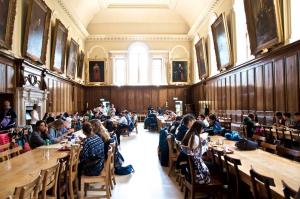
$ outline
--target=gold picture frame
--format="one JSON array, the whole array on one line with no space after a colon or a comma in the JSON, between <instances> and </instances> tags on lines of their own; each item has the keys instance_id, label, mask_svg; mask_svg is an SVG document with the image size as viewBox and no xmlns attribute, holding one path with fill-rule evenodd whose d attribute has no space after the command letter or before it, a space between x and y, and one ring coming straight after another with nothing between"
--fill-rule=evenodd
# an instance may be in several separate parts
<instances>
[{"instance_id":1,"label":"gold picture frame","mask_svg":"<svg viewBox=\"0 0 300 199\"><path fill-rule=\"evenodd\" d=\"M211 26L212 33L213 37L215 51L216 55L216 59L218 68L220 71L230 67L233 65L233 55L231 49L231 44L230 39L227 22L226 18L224 13L222 13Z\"/></svg>"},{"instance_id":2,"label":"gold picture frame","mask_svg":"<svg viewBox=\"0 0 300 199\"><path fill-rule=\"evenodd\" d=\"M70 39L72 40L69 42L68 54L67 65L66 73L67 77L71 79L75 79L76 75L76 73L78 62L79 46L75 40L74 39Z\"/></svg>"},{"instance_id":3,"label":"gold picture frame","mask_svg":"<svg viewBox=\"0 0 300 199\"><path fill-rule=\"evenodd\" d=\"M51 60L51 70L55 71L62 74L65 70L65 65L67 45L68 31L67 29L62 23L59 19L56 19L55 27L54 28L52 41Z\"/></svg>"},{"instance_id":4,"label":"gold picture frame","mask_svg":"<svg viewBox=\"0 0 300 199\"><path fill-rule=\"evenodd\" d=\"M10 50L12 45L12 38L13 34L14 24L16 13L16 0L5 0L0 2L0 11L3 15L3 19L1 19L0 26L0 48L4 48L8 50Z\"/></svg>"},{"instance_id":5,"label":"gold picture frame","mask_svg":"<svg viewBox=\"0 0 300 199\"><path fill-rule=\"evenodd\" d=\"M106 83L106 64L107 64L105 59L89 59L88 64L87 75L88 85L105 85Z\"/></svg>"},{"instance_id":6,"label":"gold picture frame","mask_svg":"<svg viewBox=\"0 0 300 199\"><path fill-rule=\"evenodd\" d=\"M198 70L199 79L205 79L208 75L208 70L207 57L206 50L205 39L202 37L195 45L196 56L197 60Z\"/></svg>"},{"instance_id":7,"label":"gold picture frame","mask_svg":"<svg viewBox=\"0 0 300 199\"><path fill-rule=\"evenodd\" d=\"M26 21L24 39L22 51L23 52L23 56L28 58L33 61L41 64L45 64L47 47L49 29L51 16L51 11L44 1L40 0L30 0L28 7L27 17Z\"/></svg>"},{"instance_id":8,"label":"gold picture frame","mask_svg":"<svg viewBox=\"0 0 300 199\"><path fill-rule=\"evenodd\" d=\"M83 51L81 51L79 57L77 71L77 78L82 79L83 77L83 73L84 63L85 55Z\"/></svg>"},{"instance_id":9,"label":"gold picture frame","mask_svg":"<svg viewBox=\"0 0 300 199\"><path fill-rule=\"evenodd\" d=\"M283 38L282 15L280 7L280 0L244 0L244 5L247 23L247 25L250 41L250 47L252 55L256 55L265 49L271 48L283 42L284 38Z\"/></svg>"},{"instance_id":10,"label":"gold picture frame","mask_svg":"<svg viewBox=\"0 0 300 199\"><path fill-rule=\"evenodd\" d=\"M174 85L187 84L189 84L190 80L189 59L172 59L170 65L170 83Z\"/></svg>"}]
</instances>

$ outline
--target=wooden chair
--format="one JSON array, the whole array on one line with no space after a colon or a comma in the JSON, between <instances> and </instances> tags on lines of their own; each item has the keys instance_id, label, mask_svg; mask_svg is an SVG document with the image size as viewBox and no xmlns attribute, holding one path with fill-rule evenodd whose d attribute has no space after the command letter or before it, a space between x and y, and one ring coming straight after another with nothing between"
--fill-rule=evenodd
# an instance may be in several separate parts
<instances>
[{"instance_id":1,"label":"wooden chair","mask_svg":"<svg viewBox=\"0 0 300 199\"><path fill-rule=\"evenodd\" d=\"M104 167L99 176L81 176L81 189L80 193L81 197L79 198L83 199L88 198L87 195L88 187L90 187L85 185L88 185L98 183L100 183L104 185L99 189L90 189L88 190L95 191L104 191L105 193L105 195L97 196L98 198L102 198L104 197L108 199L109 199L111 195L110 188L110 181L111 183L110 174L110 166L113 154L112 153L113 148L112 150L111 146L108 152L108 157L104 165Z\"/></svg>"},{"instance_id":2,"label":"wooden chair","mask_svg":"<svg viewBox=\"0 0 300 199\"><path fill-rule=\"evenodd\" d=\"M170 176L172 172L173 169L175 169L175 164L177 160L177 156L178 156L176 152L174 150L174 142L173 137L172 135L168 135L167 138L168 147L169 151L169 168L168 175Z\"/></svg>"},{"instance_id":3,"label":"wooden chair","mask_svg":"<svg viewBox=\"0 0 300 199\"><path fill-rule=\"evenodd\" d=\"M281 180L283 186L283 190L285 198L286 199L296 198L297 193L298 192L294 190L282 180L282 182Z\"/></svg>"},{"instance_id":4,"label":"wooden chair","mask_svg":"<svg viewBox=\"0 0 300 199\"><path fill-rule=\"evenodd\" d=\"M1 162L5 161L9 159L9 155L7 149L6 151L0 152L0 162Z\"/></svg>"},{"instance_id":5,"label":"wooden chair","mask_svg":"<svg viewBox=\"0 0 300 199\"><path fill-rule=\"evenodd\" d=\"M9 149L11 145L12 144L8 143L6 144L0 145L0 152L5 151Z\"/></svg>"},{"instance_id":6,"label":"wooden chair","mask_svg":"<svg viewBox=\"0 0 300 199\"><path fill-rule=\"evenodd\" d=\"M68 191L68 176L69 160L69 156L67 157L65 157L58 159L58 161L60 165L59 167L58 182L57 194L58 198L60 198L65 197L63 198L67 199Z\"/></svg>"},{"instance_id":7,"label":"wooden chair","mask_svg":"<svg viewBox=\"0 0 300 199\"><path fill-rule=\"evenodd\" d=\"M116 185L115 173L114 170L115 170L114 165L114 161L116 146L116 142L114 142L110 144L110 146L112 149L112 154L110 162L110 186L112 190L115 184Z\"/></svg>"},{"instance_id":8,"label":"wooden chair","mask_svg":"<svg viewBox=\"0 0 300 199\"><path fill-rule=\"evenodd\" d=\"M277 146L276 148L277 154L281 156L291 158L289 159L298 160L299 162L300 158L300 151L292 149L287 148L283 146Z\"/></svg>"},{"instance_id":9,"label":"wooden chair","mask_svg":"<svg viewBox=\"0 0 300 199\"><path fill-rule=\"evenodd\" d=\"M273 153L277 153L276 152L277 145L272 144L265 142L260 142L260 148L261 148L265 151L266 151Z\"/></svg>"},{"instance_id":10,"label":"wooden chair","mask_svg":"<svg viewBox=\"0 0 300 199\"><path fill-rule=\"evenodd\" d=\"M233 158L226 155L224 155L224 159L227 176L227 180L229 187L231 191L231 192L235 191L234 195L236 199L240 198L240 187L241 189L240 180L240 176L238 166L241 165L241 161L238 159ZM233 167L233 172L235 180L234 181L236 182L232 182L231 177L230 170L230 166ZM235 188L233 190L232 184L235 184Z\"/></svg>"},{"instance_id":11,"label":"wooden chair","mask_svg":"<svg viewBox=\"0 0 300 199\"><path fill-rule=\"evenodd\" d=\"M38 194L41 184L41 179L40 174L38 177L31 182L23 186L17 187L16 186L14 194L13 199L38 199Z\"/></svg>"},{"instance_id":12,"label":"wooden chair","mask_svg":"<svg viewBox=\"0 0 300 199\"><path fill-rule=\"evenodd\" d=\"M78 195L78 179L77 175L78 171L78 165L79 159L80 147L76 145L75 145L71 147L70 158L68 172L68 195L70 199L74 199L74 194Z\"/></svg>"},{"instance_id":13,"label":"wooden chair","mask_svg":"<svg viewBox=\"0 0 300 199\"><path fill-rule=\"evenodd\" d=\"M190 182L187 180L184 181L185 187L185 194L184 198L187 199L188 197L189 192L190 194L190 198L192 199L196 198L196 194L198 193L203 195L204 194L207 196L216 196L218 199L222 194L223 188L223 184L218 180L211 177L211 182L208 184L200 184L196 183L196 176L194 162L192 156L189 155L188 157L189 163L189 168L191 176L191 182Z\"/></svg>"},{"instance_id":14,"label":"wooden chair","mask_svg":"<svg viewBox=\"0 0 300 199\"><path fill-rule=\"evenodd\" d=\"M223 164L222 157L224 154L224 152L219 150L217 150L213 148L211 149L212 155L212 161L214 165L215 167L216 165L218 175L220 175L223 179L224 175L224 169Z\"/></svg>"},{"instance_id":15,"label":"wooden chair","mask_svg":"<svg viewBox=\"0 0 300 199\"><path fill-rule=\"evenodd\" d=\"M275 184L274 179L260 174L256 172L252 167L250 170L251 180L254 197L254 199L262 199L260 198L272 199L272 196L270 186L275 186ZM264 189L262 190L257 187L262 184L264 187Z\"/></svg>"},{"instance_id":16,"label":"wooden chair","mask_svg":"<svg viewBox=\"0 0 300 199\"><path fill-rule=\"evenodd\" d=\"M21 150L24 149L20 146L16 146L18 147L13 148L9 150L8 149L8 153L10 157L11 158L17 156L21 154Z\"/></svg>"},{"instance_id":17,"label":"wooden chair","mask_svg":"<svg viewBox=\"0 0 300 199\"><path fill-rule=\"evenodd\" d=\"M42 189L40 196L41 199L56 199L57 197L57 188L58 178L60 163L58 162L57 164L47 169L41 171ZM50 192L50 194L47 194L47 192Z\"/></svg>"}]
</instances>

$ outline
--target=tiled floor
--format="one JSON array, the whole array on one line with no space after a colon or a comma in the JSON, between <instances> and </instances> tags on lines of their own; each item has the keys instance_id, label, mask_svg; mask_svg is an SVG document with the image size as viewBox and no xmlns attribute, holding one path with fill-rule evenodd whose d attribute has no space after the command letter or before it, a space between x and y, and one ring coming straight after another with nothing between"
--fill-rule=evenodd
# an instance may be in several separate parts
<instances>
[{"instance_id":1,"label":"tiled floor","mask_svg":"<svg viewBox=\"0 0 300 199\"><path fill-rule=\"evenodd\" d=\"M136 135L135 131L128 137L122 137L120 150L125 159L124 165L132 164L135 170L135 173L127 176L117 176L117 184L112 193L112 198L115 199L182 199L183 195L180 191L174 177L168 177L166 168L161 167L157 155L157 150L159 135L157 132L151 132L143 129L143 124L139 124L138 131L140 132Z\"/></svg>"}]
</instances>

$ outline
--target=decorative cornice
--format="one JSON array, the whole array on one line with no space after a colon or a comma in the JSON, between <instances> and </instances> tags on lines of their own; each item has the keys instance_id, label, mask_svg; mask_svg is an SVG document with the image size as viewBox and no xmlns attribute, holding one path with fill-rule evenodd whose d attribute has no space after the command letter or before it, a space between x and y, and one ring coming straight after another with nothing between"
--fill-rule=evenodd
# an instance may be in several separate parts
<instances>
[{"instance_id":1,"label":"decorative cornice","mask_svg":"<svg viewBox=\"0 0 300 199\"><path fill-rule=\"evenodd\" d=\"M204 21L207 17L208 16L210 16L213 11L220 0L213 0L209 7L208 12L200 12L202 13L197 19L190 29L188 33L188 36L192 38L193 38Z\"/></svg>"},{"instance_id":2,"label":"decorative cornice","mask_svg":"<svg viewBox=\"0 0 300 199\"><path fill-rule=\"evenodd\" d=\"M87 30L84 25L80 22L80 20L75 19L74 15L71 13L64 3L63 0L57 0L57 1L60 6L68 16L71 20L82 35L85 39L86 38L90 35L89 34Z\"/></svg>"},{"instance_id":3,"label":"decorative cornice","mask_svg":"<svg viewBox=\"0 0 300 199\"><path fill-rule=\"evenodd\" d=\"M192 41L192 38L185 34L181 34L177 35L173 34L145 34L141 35L125 34L111 34L109 35L89 35L86 40L87 41Z\"/></svg>"}]
</instances>

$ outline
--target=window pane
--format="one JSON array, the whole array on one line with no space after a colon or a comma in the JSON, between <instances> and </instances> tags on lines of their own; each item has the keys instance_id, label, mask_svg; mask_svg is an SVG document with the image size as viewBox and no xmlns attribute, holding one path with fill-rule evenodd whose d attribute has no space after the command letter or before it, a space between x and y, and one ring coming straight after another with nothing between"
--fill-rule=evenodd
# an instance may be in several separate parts
<instances>
[{"instance_id":1,"label":"window pane","mask_svg":"<svg viewBox=\"0 0 300 199\"><path fill-rule=\"evenodd\" d=\"M115 81L114 81L116 85L122 86L120 85L125 85L126 79L126 64L125 59L121 58L123 59L118 58L116 59L115 60Z\"/></svg>"},{"instance_id":2,"label":"window pane","mask_svg":"<svg viewBox=\"0 0 300 199\"><path fill-rule=\"evenodd\" d=\"M155 85L161 85L162 83L162 59L153 59L152 62L152 84Z\"/></svg>"}]
</instances>

